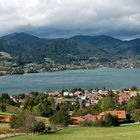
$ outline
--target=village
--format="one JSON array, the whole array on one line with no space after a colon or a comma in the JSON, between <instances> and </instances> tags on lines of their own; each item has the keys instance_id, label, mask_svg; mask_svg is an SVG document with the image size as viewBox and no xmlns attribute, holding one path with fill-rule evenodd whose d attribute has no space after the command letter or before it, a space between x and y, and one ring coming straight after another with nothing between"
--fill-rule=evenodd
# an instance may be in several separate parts
<instances>
[{"instance_id":1,"label":"village","mask_svg":"<svg viewBox=\"0 0 140 140\"><path fill-rule=\"evenodd\" d=\"M63 104L65 105L68 104L72 106L77 104L79 105L79 109L86 108L87 108L93 105L97 105L102 98L108 97L109 94L115 94L112 96L116 95L116 97L118 105L127 105L127 104L130 99L130 98L135 97L140 93L139 89L136 87L132 87L132 88L120 90L113 90L101 89L95 88L97 89L84 90L80 88L76 88L69 91L70 90L55 91L50 91L41 93L48 96L47 97L47 98L51 97L54 102L55 106ZM74 124L78 124L82 123L86 119L94 121L101 119L104 115L110 113L110 114L118 116L119 119L126 120L126 114L125 110L118 110L116 107L114 110L110 108L110 109L95 115L90 114L85 112L83 116L83 114L80 116L76 114L74 117L74 110L69 109L69 114L71 117L72 123ZM18 104L18 105L20 109L24 108L25 103L27 98L31 98L32 97L36 94L36 95L40 93L36 92L30 92L30 93L18 95L9 95L10 98L14 104ZM9 117L4 118L4 116L2 117L0 117L0 121L3 122L9 122L11 121L10 117L8 118Z\"/></svg>"},{"instance_id":2,"label":"village","mask_svg":"<svg viewBox=\"0 0 140 140\"><path fill-rule=\"evenodd\" d=\"M118 103L123 104L123 103L127 103L130 98L136 96L140 93L139 89L136 89L138 88L134 86L134 87L126 89L118 90L113 90L101 89L95 88L97 89L84 90L80 88L71 89L69 92L69 90L55 91L44 91L43 93L49 96L51 96L55 99L55 103L58 104L64 102L71 102L69 103L73 104L76 102L76 98L77 100L78 98L81 103L84 102L85 106L89 106L93 104L97 104L99 100L103 98L104 97L108 96L110 92L112 92L117 95L118 95L119 98ZM24 99L20 99L16 97L18 97L18 95L9 95L11 99L15 102L24 103ZM31 97L35 94L40 92L30 92L24 95L27 96ZM20 93L19 95L21 95Z\"/></svg>"},{"instance_id":3,"label":"village","mask_svg":"<svg viewBox=\"0 0 140 140\"><path fill-rule=\"evenodd\" d=\"M39 63L28 63L24 65L20 65L16 62L14 58L12 58L10 54L5 52L1 52L0 50L0 76L9 75L20 75L28 73L34 73L51 72L59 71L70 70L88 69L94 69L107 67L110 68L117 68L121 69L126 68L131 68L131 69L135 68L139 68L140 66L140 62L139 60L131 59L126 59L116 60L112 62L103 62L103 63L99 61L95 62L90 62L87 60L84 61L84 60L75 64L74 63L70 64L56 64L49 59L46 59L48 60L44 62L46 63L37 64Z\"/></svg>"}]
</instances>

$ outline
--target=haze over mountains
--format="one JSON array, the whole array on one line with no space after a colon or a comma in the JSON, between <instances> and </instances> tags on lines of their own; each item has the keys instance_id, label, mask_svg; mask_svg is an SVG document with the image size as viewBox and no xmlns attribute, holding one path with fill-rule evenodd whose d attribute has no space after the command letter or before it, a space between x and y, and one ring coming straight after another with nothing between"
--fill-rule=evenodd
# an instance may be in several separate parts
<instances>
[{"instance_id":1,"label":"haze over mountains","mask_svg":"<svg viewBox=\"0 0 140 140\"><path fill-rule=\"evenodd\" d=\"M13 33L8 35L7 35L0 38L0 51L9 53L14 57L18 58L23 64L25 63L29 63L33 62L38 63L42 63L46 57L52 59L54 62L59 63L70 63L74 61L81 61L93 58L94 57L110 59L112 57L116 59L120 57L135 58L140 58L140 38L128 41L124 41L108 36L104 35L96 36L90 36L80 35L65 39L62 38L58 39L43 39L29 34L23 33Z\"/></svg>"}]
</instances>

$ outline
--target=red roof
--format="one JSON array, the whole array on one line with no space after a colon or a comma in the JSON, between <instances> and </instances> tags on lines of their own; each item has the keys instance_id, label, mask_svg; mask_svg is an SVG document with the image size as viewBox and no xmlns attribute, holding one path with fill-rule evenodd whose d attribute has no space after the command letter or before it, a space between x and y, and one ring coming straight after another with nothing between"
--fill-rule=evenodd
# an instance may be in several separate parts
<instances>
[{"instance_id":1,"label":"red roof","mask_svg":"<svg viewBox=\"0 0 140 140\"><path fill-rule=\"evenodd\" d=\"M78 125L82 123L82 121L83 123L85 119L81 117L71 117L71 120L73 124Z\"/></svg>"},{"instance_id":2,"label":"red roof","mask_svg":"<svg viewBox=\"0 0 140 140\"><path fill-rule=\"evenodd\" d=\"M120 119L126 119L126 112L122 110L118 111L108 111L100 113L101 116L103 116L107 114L115 115Z\"/></svg>"},{"instance_id":3,"label":"red roof","mask_svg":"<svg viewBox=\"0 0 140 140\"><path fill-rule=\"evenodd\" d=\"M12 121L12 117L8 116L6 117L0 117L0 122L4 123L8 123Z\"/></svg>"},{"instance_id":4,"label":"red roof","mask_svg":"<svg viewBox=\"0 0 140 140\"><path fill-rule=\"evenodd\" d=\"M109 111L103 112L98 115L94 115L88 114L84 116L80 117L82 116L78 117L71 117L72 123L76 125L80 124L86 120L89 120L94 122L95 121L99 120L105 116L107 114L115 115L116 116L120 119L126 119L126 112L123 110L118 111L114 110L115 111Z\"/></svg>"}]
</instances>

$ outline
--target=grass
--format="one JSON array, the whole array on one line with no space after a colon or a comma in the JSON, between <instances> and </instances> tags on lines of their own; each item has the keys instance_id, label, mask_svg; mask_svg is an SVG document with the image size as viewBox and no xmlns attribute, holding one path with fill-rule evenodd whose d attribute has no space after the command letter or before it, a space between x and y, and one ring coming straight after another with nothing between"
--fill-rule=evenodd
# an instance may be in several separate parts
<instances>
[{"instance_id":1,"label":"grass","mask_svg":"<svg viewBox=\"0 0 140 140\"><path fill-rule=\"evenodd\" d=\"M37 120L40 121L44 122L45 124L49 124L49 118L37 116Z\"/></svg>"},{"instance_id":2,"label":"grass","mask_svg":"<svg viewBox=\"0 0 140 140\"><path fill-rule=\"evenodd\" d=\"M13 112L18 112L16 111L20 109L19 108L11 105L7 105L6 108L6 112L2 112L0 109L0 116L8 116L13 115Z\"/></svg>"},{"instance_id":3,"label":"grass","mask_svg":"<svg viewBox=\"0 0 140 140\"><path fill-rule=\"evenodd\" d=\"M8 123L0 123L0 134L7 134L12 132L12 130L10 130L10 127Z\"/></svg>"},{"instance_id":4,"label":"grass","mask_svg":"<svg viewBox=\"0 0 140 140\"><path fill-rule=\"evenodd\" d=\"M7 105L6 109L7 111L6 112L11 114L16 113L19 109L19 108L11 105Z\"/></svg>"},{"instance_id":5,"label":"grass","mask_svg":"<svg viewBox=\"0 0 140 140\"><path fill-rule=\"evenodd\" d=\"M49 134L36 136L25 136L15 137L7 139L5 140L46 140L44 139L49 140L140 140L140 125L134 125L132 126L115 127L109 128L92 128L82 127L68 128L60 131L56 133Z\"/></svg>"},{"instance_id":6,"label":"grass","mask_svg":"<svg viewBox=\"0 0 140 140\"><path fill-rule=\"evenodd\" d=\"M5 112L1 112L0 110L0 117L7 116L11 116L12 114Z\"/></svg>"},{"instance_id":7,"label":"grass","mask_svg":"<svg viewBox=\"0 0 140 140\"><path fill-rule=\"evenodd\" d=\"M9 124L7 123L0 123L0 129L3 128L7 128L8 127L9 129Z\"/></svg>"}]
</instances>

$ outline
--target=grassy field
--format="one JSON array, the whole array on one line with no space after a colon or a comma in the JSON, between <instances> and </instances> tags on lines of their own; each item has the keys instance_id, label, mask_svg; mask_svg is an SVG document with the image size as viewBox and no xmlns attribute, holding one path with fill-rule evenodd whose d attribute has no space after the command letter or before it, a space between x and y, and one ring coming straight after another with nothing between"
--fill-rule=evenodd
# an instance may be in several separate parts
<instances>
[{"instance_id":1,"label":"grassy field","mask_svg":"<svg viewBox=\"0 0 140 140\"><path fill-rule=\"evenodd\" d=\"M11 116L11 114L10 113L2 112L0 110L0 117L7 116Z\"/></svg>"},{"instance_id":2,"label":"grassy field","mask_svg":"<svg viewBox=\"0 0 140 140\"><path fill-rule=\"evenodd\" d=\"M56 133L49 134L36 136L23 136L6 139L7 140L140 140L140 125L135 125L131 126L127 126L110 128L90 128L82 127L68 128L64 130L60 131Z\"/></svg>"},{"instance_id":3,"label":"grassy field","mask_svg":"<svg viewBox=\"0 0 140 140\"><path fill-rule=\"evenodd\" d=\"M11 58L10 54L5 52L0 52L0 56L1 54L2 56L7 58Z\"/></svg>"},{"instance_id":4,"label":"grassy field","mask_svg":"<svg viewBox=\"0 0 140 140\"><path fill-rule=\"evenodd\" d=\"M44 122L45 124L49 124L49 118L37 116L37 120L40 121Z\"/></svg>"},{"instance_id":5,"label":"grassy field","mask_svg":"<svg viewBox=\"0 0 140 140\"><path fill-rule=\"evenodd\" d=\"M6 134L12 132L12 130L10 130L9 124L4 123L0 123L0 134Z\"/></svg>"},{"instance_id":6,"label":"grassy field","mask_svg":"<svg viewBox=\"0 0 140 140\"><path fill-rule=\"evenodd\" d=\"M12 114L17 112L17 111L20 109L14 106L8 105L6 107L6 112L2 112L0 109L0 116L8 116L12 115Z\"/></svg>"}]
</instances>

